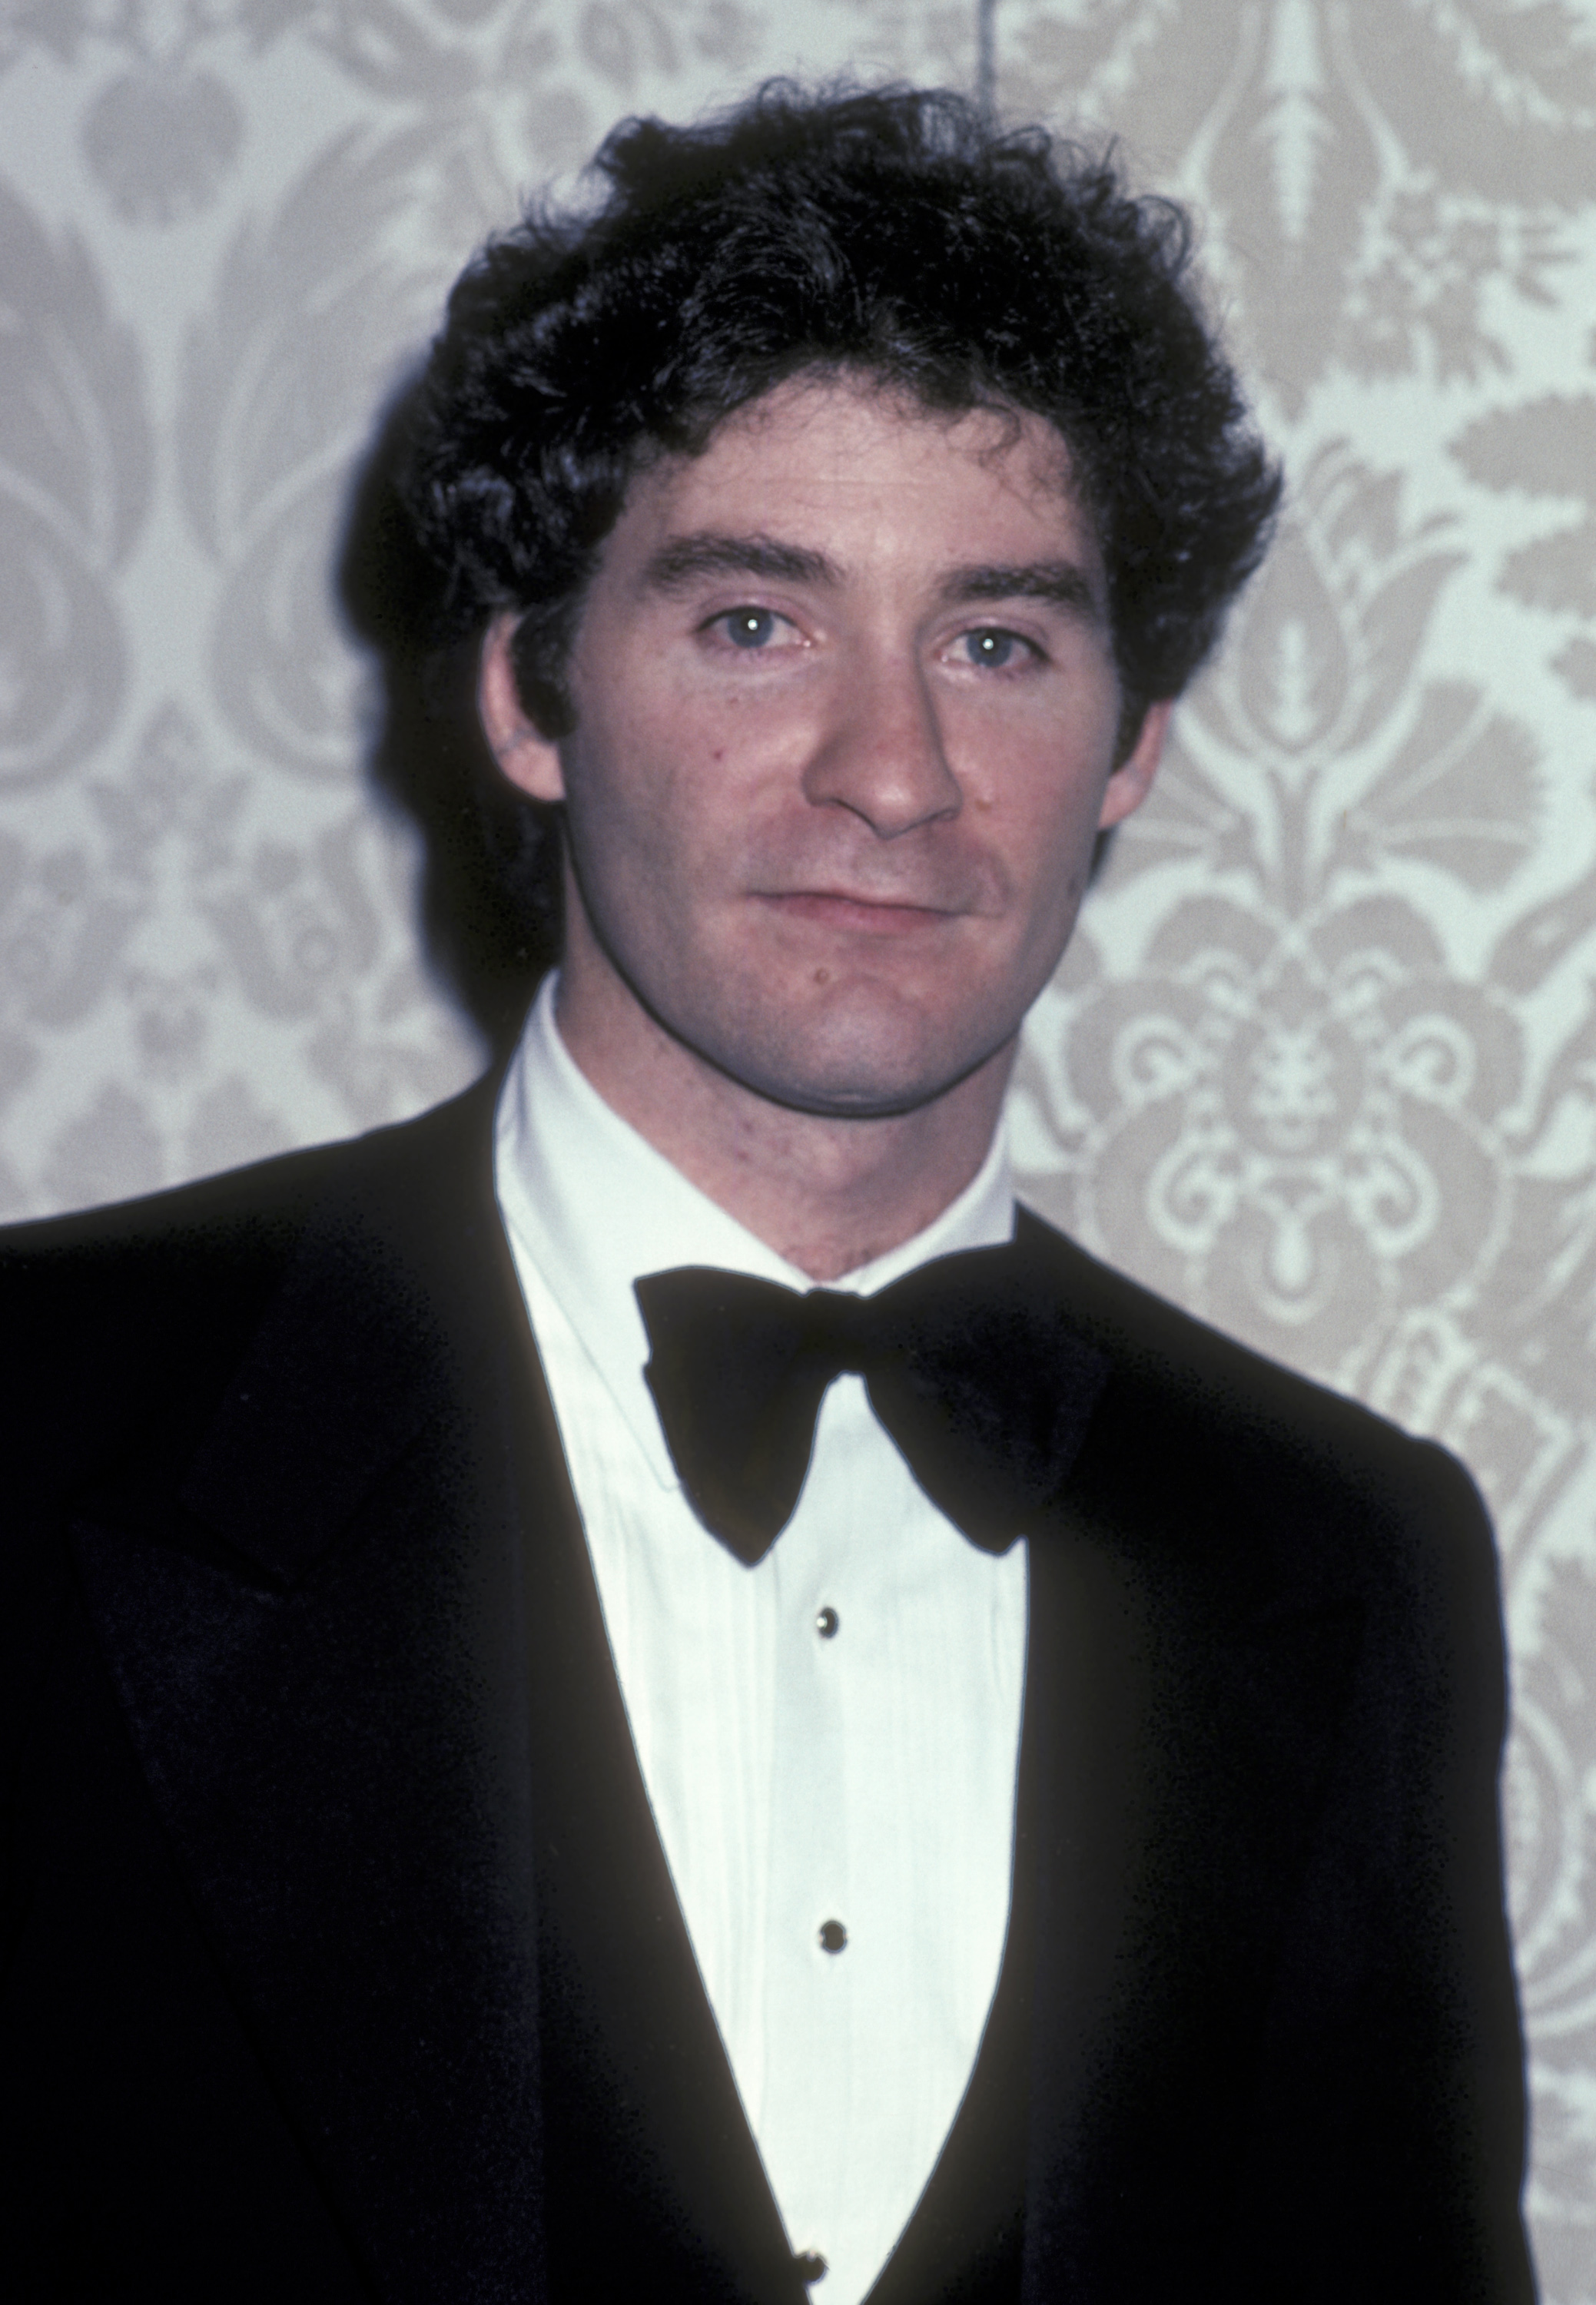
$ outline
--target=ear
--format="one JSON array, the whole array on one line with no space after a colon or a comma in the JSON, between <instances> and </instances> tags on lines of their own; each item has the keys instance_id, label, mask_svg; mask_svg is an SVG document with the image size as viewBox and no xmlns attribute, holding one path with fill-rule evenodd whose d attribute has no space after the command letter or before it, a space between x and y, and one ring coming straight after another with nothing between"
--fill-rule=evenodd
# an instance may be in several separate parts
<instances>
[{"instance_id":1,"label":"ear","mask_svg":"<svg viewBox=\"0 0 1596 2305\"><path fill-rule=\"evenodd\" d=\"M478 710L484 734L502 773L518 788L538 802L559 802L566 796L558 744L542 736L529 719L523 705L511 651L512 639L520 619L516 610L502 610L492 619L483 638L478 684Z\"/></svg>"},{"instance_id":2,"label":"ear","mask_svg":"<svg viewBox=\"0 0 1596 2305\"><path fill-rule=\"evenodd\" d=\"M1106 830L1125 820L1142 804L1150 789L1159 764L1174 702L1173 698L1153 702L1148 708L1134 747L1108 779L1099 813L1098 830Z\"/></svg>"}]
</instances>

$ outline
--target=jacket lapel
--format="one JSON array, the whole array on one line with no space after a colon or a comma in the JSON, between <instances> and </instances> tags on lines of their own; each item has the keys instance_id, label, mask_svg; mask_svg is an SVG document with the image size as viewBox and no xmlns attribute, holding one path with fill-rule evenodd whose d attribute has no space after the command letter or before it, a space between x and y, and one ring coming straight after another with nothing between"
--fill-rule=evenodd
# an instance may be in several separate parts
<instances>
[{"instance_id":1,"label":"jacket lapel","mask_svg":"<svg viewBox=\"0 0 1596 2305\"><path fill-rule=\"evenodd\" d=\"M1356 1634L1344 1612L1306 1607L1286 1622L1176 1626L1164 1603L1102 1543L1066 1534L1035 1550L1032 1591L1053 1674L1034 1691L1042 1785L1024 2293L1030 2300L1178 2294L1205 2300L1233 2221L1252 2078L1263 2067L1272 1988L1314 1829Z\"/></svg>"},{"instance_id":2,"label":"jacket lapel","mask_svg":"<svg viewBox=\"0 0 1596 2305\"><path fill-rule=\"evenodd\" d=\"M1269 1989L1317 1829L1359 1646L1360 1612L1344 1583L1324 1584L1289 1567L1298 1499L1236 1480L1234 1399L1206 1374L1172 1379L1174 1360L1148 1350L1139 1293L1028 1220L1031 1235L1112 1372L1052 1524L1032 1538L1032 1665L1026 1701L1037 1765L1037 1894L1024 2295L1030 2300L1178 2294L1204 2299L1235 2210L1239 2139L1263 2046Z\"/></svg>"},{"instance_id":3,"label":"jacket lapel","mask_svg":"<svg viewBox=\"0 0 1596 2305\"><path fill-rule=\"evenodd\" d=\"M518 1557L503 1382L520 1315L492 1203L485 1092L427 1123L358 1148L318 1209L199 1453L185 1467L165 1462L158 1435L142 1464L87 1501L73 1533L90 1604L146 1774L214 1945L281 2097L381 2297L397 2301L542 2297L542 2181L533 1902ZM559 1459L542 1467L545 1494L564 1482Z\"/></svg>"},{"instance_id":4,"label":"jacket lapel","mask_svg":"<svg viewBox=\"0 0 1596 2305\"><path fill-rule=\"evenodd\" d=\"M550 2282L559 2299L649 2297L664 2305L805 2305L806 2297L705 1994L638 1767L585 1539L567 1482L560 1499L527 1523L525 1631L536 1870ZM536 1494L542 1467L560 1456L558 1428L530 1336L516 1381L524 1495Z\"/></svg>"}]
</instances>

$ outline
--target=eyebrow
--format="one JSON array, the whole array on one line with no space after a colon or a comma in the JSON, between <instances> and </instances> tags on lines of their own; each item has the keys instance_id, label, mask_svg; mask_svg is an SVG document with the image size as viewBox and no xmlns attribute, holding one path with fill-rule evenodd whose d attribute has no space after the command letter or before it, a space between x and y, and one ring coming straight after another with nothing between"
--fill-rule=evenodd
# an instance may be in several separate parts
<instances>
[{"instance_id":1,"label":"eyebrow","mask_svg":"<svg viewBox=\"0 0 1596 2305\"><path fill-rule=\"evenodd\" d=\"M650 559L643 577L648 588L668 591L681 589L706 575L742 574L780 582L835 585L841 582L840 571L823 553L758 534L741 536L701 531L670 541Z\"/></svg>"},{"instance_id":2,"label":"eyebrow","mask_svg":"<svg viewBox=\"0 0 1596 2305\"><path fill-rule=\"evenodd\" d=\"M951 572L938 589L949 605L1012 599L1035 599L1052 602L1095 622L1102 622L1105 610L1100 591L1085 568L1070 560L1059 560L1016 565L983 565L960 567Z\"/></svg>"},{"instance_id":3,"label":"eyebrow","mask_svg":"<svg viewBox=\"0 0 1596 2305\"><path fill-rule=\"evenodd\" d=\"M699 532L672 540L653 556L643 574L647 588L668 591L684 589L707 575L745 574L773 581L836 587L842 583L842 572L822 552L757 533L747 535ZM976 564L952 568L937 589L947 605L1023 599L1046 600L1097 624L1105 616L1100 591L1086 569L1073 561L1061 559L1022 564Z\"/></svg>"}]
</instances>

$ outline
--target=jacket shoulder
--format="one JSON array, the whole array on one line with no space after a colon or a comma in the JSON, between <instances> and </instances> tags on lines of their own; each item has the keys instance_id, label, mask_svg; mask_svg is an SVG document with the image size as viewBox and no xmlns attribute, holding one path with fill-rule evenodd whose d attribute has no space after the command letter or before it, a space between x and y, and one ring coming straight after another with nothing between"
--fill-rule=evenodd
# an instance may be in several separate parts
<instances>
[{"instance_id":1,"label":"jacket shoulder","mask_svg":"<svg viewBox=\"0 0 1596 2305\"><path fill-rule=\"evenodd\" d=\"M1418 1452L1426 1459L1452 1460L1434 1443L1416 1440L1375 1411L1241 1342L1090 1255L1035 1212L1021 1207L1020 1238L1049 1270L1073 1323L1109 1361L1119 1381L1149 1398L1161 1395L1170 1413L1198 1416L1217 1435L1242 1445L1250 1431L1293 1456L1310 1457L1321 1438L1337 1457L1352 1452L1374 1458Z\"/></svg>"},{"instance_id":2,"label":"jacket shoulder","mask_svg":"<svg viewBox=\"0 0 1596 2305\"><path fill-rule=\"evenodd\" d=\"M330 1207L357 1210L405 1181L423 1196L471 1142L485 1142L491 1110L486 1082L422 1116L348 1140L294 1152L140 1199L0 1230L0 1336L4 1337L8 1378L0 1415L13 1473L30 1466L49 1484L56 1474L77 1485L155 1425L200 1424L222 1392L264 1310L280 1287L308 1227Z\"/></svg>"},{"instance_id":3,"label":"jacket shoulder","mask_svg":"<svg viewBox=\"0 0 1596 2305\"><path fill-rule=\"evenodd\" d=\"M273 1240L292 1243L308 1212L331 1190L445 1155L456 1141L490 1125L491 1080L483 1079L442 1105L352 1137L301 1149L137 1198L0 1228L0 1283L10 1289L36 1276L55 1285L78 1268L98 1272L110 1283L119 1271L134 1272L154 1258L226 1260Z\"/></svg>"},{"instance_id":4,"label":"jacket shoulder","mask_svg":"<svg viewBox=\"0 0 1596 2305\"><path fill-rule=\"evenodd\" d=\"M1267 1584L1267 1561L1284 1559L1323 1587L1362 1584L1368 1592L1404 1587L1406 1605L1429 1614L1443 1590L1468 1595L1475 1637L1493 1653L1499 1640L1496 1557L1489 1519L1469 1471L1440 1444L1409 1434L1371 1409L1251 1349L1100 1262L1029 1211L1022 1212L1023 1238L1051 1272L1075 1324L1109 1363L1112 1373L1093 1430L1093 1454L1113 1459L1115 1485L1138 1493L1148 1523L1189 1530L1191 1544L1217 1544Z\"/></svg>"}]
</instances>

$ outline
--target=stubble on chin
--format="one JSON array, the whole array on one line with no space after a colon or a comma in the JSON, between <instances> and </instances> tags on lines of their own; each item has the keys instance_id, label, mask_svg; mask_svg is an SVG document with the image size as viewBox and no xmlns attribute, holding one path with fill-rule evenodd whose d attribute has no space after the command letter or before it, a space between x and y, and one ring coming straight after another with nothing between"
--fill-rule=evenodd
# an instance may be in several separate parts
<instances>
[{"instance_id":1,"label":"stubble on chin","mask_svg":"<svg viewBox=\"0 0 1596 2305\"><path fill-rule=\"evenodd\" d=\"M935 1103L979 1067L1011 1052L1019 1021L995 1008L950 1021L930 999L837 957L816 962L807 957L784 974L764 957L758 970L722 969L703 986L703 997L656 1019L685 1054L727 1082L773 1105L818 1118L850 1120L896 1118Z\"/></svg>"}]
</instances>

